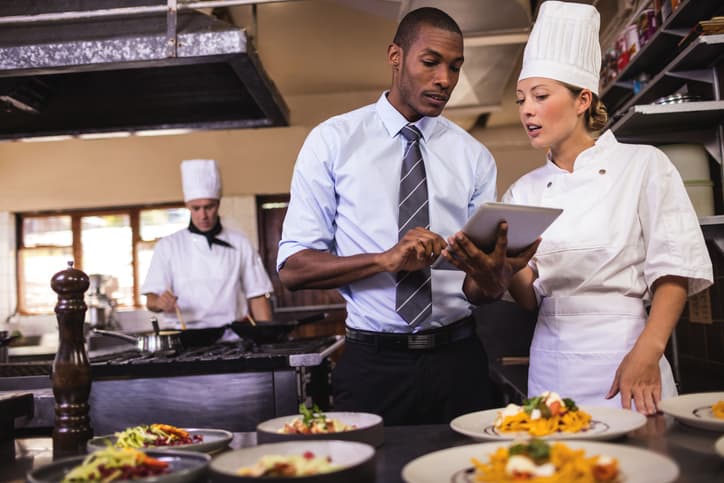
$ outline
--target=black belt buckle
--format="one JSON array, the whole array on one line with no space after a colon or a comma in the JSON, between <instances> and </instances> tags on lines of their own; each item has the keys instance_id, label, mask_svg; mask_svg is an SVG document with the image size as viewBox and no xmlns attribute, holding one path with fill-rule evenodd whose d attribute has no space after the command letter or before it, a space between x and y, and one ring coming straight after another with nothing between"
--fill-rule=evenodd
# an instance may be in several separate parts
<instances>
[{"instance_id":1,"label":"black belt buckle","mask_svg":"<svg viewBox=\"0 0 724 483\"><path fill-rule=\"evenodd\" d=\"M411 350L422 349L431 349L437 347L436 334L414 334L410 335L407 335L407 348Z\"/></svg>"}]
</instances>

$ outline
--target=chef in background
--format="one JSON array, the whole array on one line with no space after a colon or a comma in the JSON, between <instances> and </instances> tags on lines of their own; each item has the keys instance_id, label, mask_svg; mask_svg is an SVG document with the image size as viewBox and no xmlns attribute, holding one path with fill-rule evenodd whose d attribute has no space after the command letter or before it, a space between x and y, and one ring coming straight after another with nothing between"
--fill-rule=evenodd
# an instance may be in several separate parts
<instances>
[{"instance_id":1,"label":"chef in background","mask_svg":"<svg viewBox=\"0 0 724 483\"><path fill-rule=\"evenodd\" d=\"M188 227L161 239L156 244L142 292L147 298L147 308L154 312L162 312L167 323L179 326L178 313L190 329L224 326L235 320L243 320L249 313L256 320L271 320L272 312L268 297L273 287L258 254L250 242L242 233L222 226L219 216L219 207L221 195L221 177L215 160L195 159L183 161L181 167L184 201L191 214L191 219Z\"/></svg>"}]
</instances>

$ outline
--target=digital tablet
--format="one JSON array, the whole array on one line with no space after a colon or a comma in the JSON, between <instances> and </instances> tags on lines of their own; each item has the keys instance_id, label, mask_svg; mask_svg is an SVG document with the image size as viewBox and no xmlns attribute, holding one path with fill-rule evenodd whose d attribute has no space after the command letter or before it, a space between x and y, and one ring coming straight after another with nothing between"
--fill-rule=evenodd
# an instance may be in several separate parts
<instances>
[{"instance_id":1,"label":"digital tablet","mask_svg":"<svg viewBox=\"0 0 724 483\"><path fill-rule=\"evenodd\" d=\"M562 213L563 209L492 202L488 202L481 205L464 225L462 231L479 247L486 252L492 251L495 245L497 228L501 221L506 221L508 225L508 252L515 253L521 251L535 241L553 222ZM431 268L442 269L458 269L441 257L432 264Z\"/></svg>"}]
</instances>

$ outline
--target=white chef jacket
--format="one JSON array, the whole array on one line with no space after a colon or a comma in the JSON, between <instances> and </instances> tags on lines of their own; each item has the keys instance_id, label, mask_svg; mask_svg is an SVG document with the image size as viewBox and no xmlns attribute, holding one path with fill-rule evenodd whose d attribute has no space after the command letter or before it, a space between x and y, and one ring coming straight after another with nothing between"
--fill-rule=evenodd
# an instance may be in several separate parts
<instances>
[{"instance_id":1,"label":"white chef jacket","mask_svg":"<svg viewBox=\"0 0 724 483\"><path fill-rule=\"evenodd\" d=\"M651 286L661 276L672 275L689 278L688 294L697 293L713 283L712 267L697 218L678 171L661 151L652 146L620 144L609 130L597 140L594 146L582 152L575 161L573 173L560 168L549 159L545 165L525 175L513 184L503 197L503 202L563 208L563 214L542 234L542 242L530 264L538 276L533 285L541 306L531 349L531 364L529 376L529 395L544 390L554 390L585 404L607 404L603 397L608 390L620 361L633 346L646 321L645 303L651 300ZM663 358L661 364L664 395L675 393L668 363Z\"/></svg>"},{"instance_id":2,"label":"white chef jacket","mask_svg":"<svg viewBox=\"0 0 724 483\"><path fill-rule=\"evenodd\" d=\"M148 273L142 288L142 294L154 293L159 294L169 289L177 298L177 304L189 328L217 327L242 319L248 314L247 299L271 293L273 288L259 256L249 241L242 233L224 227L216 237L231 244L233 248L212 244L210 249L205 237L183 229L158 241L155 247ZM177 314L163 313L167 323L178 326Z\"/></svg>"}]
</instances>

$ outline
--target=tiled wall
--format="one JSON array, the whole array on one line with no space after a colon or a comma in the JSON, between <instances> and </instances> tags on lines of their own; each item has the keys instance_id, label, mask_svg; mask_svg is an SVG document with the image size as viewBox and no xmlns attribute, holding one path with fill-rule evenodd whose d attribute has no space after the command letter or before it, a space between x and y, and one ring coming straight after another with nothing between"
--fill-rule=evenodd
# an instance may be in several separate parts
<instances>
[{"instance_id":1,"label":"tiled wall","mask_svg":"<svg viewBox=\"0 0 724 483\"><path fill-rule=\"evenodd\" d=\"M698 323L690 321L688 305L676 329L680 370L680 392L686 393L724 390L724 224L703 226L705 236L714 271L714 284L709 290L709 299L712 317L711 324Z\"/></svg>"}]
</instances>

